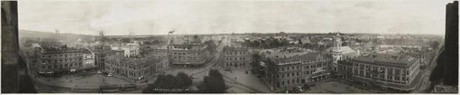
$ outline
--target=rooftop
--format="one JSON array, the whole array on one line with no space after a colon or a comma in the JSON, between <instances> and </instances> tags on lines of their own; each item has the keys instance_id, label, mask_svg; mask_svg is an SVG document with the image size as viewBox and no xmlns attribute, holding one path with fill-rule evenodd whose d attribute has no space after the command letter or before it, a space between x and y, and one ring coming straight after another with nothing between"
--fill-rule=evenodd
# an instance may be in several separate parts
<instances>
[{"instance_id":1,"label":"rooftop","mask_svg":"<svg viewBox=\"0 0 460 95\"><path fill-rule=\"evenodd\" d=\"M304 52L302 53L296 53L289 56L285 56L271 57L270 59L276 63L276 64L281 65L296 63L300 63L302 61L310 61L319 60L327 58L327 56L318 52Z\"/></svg>"},{"instance_id":2,"label":"rooftop","mask_svg":"<svg viewBox=\"0 0 460 95\"><path fill-rule=\"evenodd\" d=\"M235 47L229 46L225 46L223 49L223 51L247 51L250 49L243 47Z\"/></svg>"},{"instance_id":3,"label":"rooftop","mask_svg":"<svg viewBox=\"0 0 460 95\"><path fill-rule=\"evenodd\" d=\"M207 47L206 44L171 44L169 45L173 47L170 49L175 50L201 50L206 48Z\"/></svg>"},{"instance_id":4,"label":"rooftop","mask_svg":"<svg viewBox=\"0 0 460 95\"><path fill-rule=\"evenodd\" d=\"M158 59L155 58L157 57L151 57L154 55L149 55L138 57L124 57L123 55L117 54L112 54L114 55L110 55L106 56L107 61L117 63L132 65L138 65L147 66L153 64L155 63L153 62L158 62L162 60Z\"/></svg>"},{"instance_id":5,"label":"rooftop","mask_svg":"<svg viewBox=\"0 0 460 95\"><path fill-rule=\"evenodd\" d=\"M361 56L353 60L358 61L370 63L383 64L388 64L405 65L409 65L418 61L418 59L414 57L406 55L394 54L378 54L374 55L366 56Z\"/></svg>"},{"instance_id":6,"label":"rooftop","mask_svg":"<svg viewBox=\"0 0 460 95\"><path fill-rule=\"evenodd\" d=\"M54 46L38 47L43 50L42 51L41 53L46 54L52 54L67 53L91 53L91 51L87 49L79 48L70 48L64 45L65 46Z\"/></svg>"}]
</instances>

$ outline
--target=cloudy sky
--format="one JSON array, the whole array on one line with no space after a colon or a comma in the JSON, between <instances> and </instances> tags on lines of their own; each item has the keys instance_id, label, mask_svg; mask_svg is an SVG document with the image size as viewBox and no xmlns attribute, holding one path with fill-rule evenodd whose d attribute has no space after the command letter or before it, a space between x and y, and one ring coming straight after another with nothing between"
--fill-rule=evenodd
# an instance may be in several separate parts
<instances>
[{"instance_id":1,"label":"cloudy sky","mask_svg":"<svg viewBox=\"0 0 460 95\"><path fill-rule=\"evenodd\" d=\"M226 33L273 33L283 31L290 33L325 33L337 31L347 33L372 33L427 34L444 34L445 16L445 5L452 0L350 0L346 1L342 0L320 0L298 1L226 1L219 0L207 1L160 1L156 0L114 1L105 0L101 1L39 1L21 0L18 5L19 9L19 29L52 32L57 29L62 33L95 34L102 30L109 35L127 35L131 33L135 35L154 34L165 34L172 29L175 29L177 34L187 34L198 33L203 34Z\"/></svg>"}]
</instances>

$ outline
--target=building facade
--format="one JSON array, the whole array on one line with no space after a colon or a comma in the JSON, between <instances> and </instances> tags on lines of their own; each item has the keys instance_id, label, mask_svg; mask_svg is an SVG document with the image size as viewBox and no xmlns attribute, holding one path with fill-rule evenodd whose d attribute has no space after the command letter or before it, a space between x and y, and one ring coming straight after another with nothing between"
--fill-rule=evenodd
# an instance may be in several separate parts
<instances>
[{"instance_id":1,"label":"building facade","mask_svg":"<svg viewBox=\"0 0 460 95\"><path fill-rule=\"evenodd\" d=\"M363 56L353 59L341 61L339 66L339 71L341 72L342 78L346 79L357 80L365 83L366 84L375 84L384 87L391 88L399 90L408 91L416 88L415 84L414 86L417 77L421 77L419 76L420 68L419 70L420 64L420 59L408 56L384 55L373 55L375 56L367 57Z\"/></svg>"},{"instance_id":2,"label":"building facade","mask_svg":"<svg viewBox=\"0 0 460 95\"><path fill-rule=\"evenodd\" d=\"M274 53L277 55L267 57L269 61L265 62L266 66L266 76L264 76L265 80L271 85L272 89L276 91L279 90L288 90L293 89L296 87L305 85L307 83L323 80L328 78L330 74L329 70L330 64L331 66L332 59L326 55L316 52L290 52L291 54Z\"/></svg>"},{"instance_id":3,"label":"building facade","mask_svg":"<svg viewBox=\"0 0 460 95\"><path fill-rule=\"evenodd\" d=\"M41 47L36 47L35 46L34 51L36 55L34 63L36 67L39 74L52 74L60 72L74 72L80 70L96 68L95 59L95 54L88 49L82 49L68 48L64 46L62 47L43 47L39 46Z\"/></svg>"},{"instance_id":4,"label":"building facade","mask_svg":"<svg viewBox=\"0 0 460 95\"><path fill-rule=\"evenodd\" d=\"M125 57L139 57L141 55L140 52L140 48L141 46L139 42L135 41L133 43L129 43L125 45L125 46L121 49L125 52L123 53Z\"/></svg>"},{"instance_id":5,"label":"building facade","mask_svg":"<svg viewBox=\"0 0 460 95\"><path fill-rule=\"evenodd\" d=\"M151 56L130 57L126 57L122 54L114 54L106 56L105 65L105 71L111 74L133 79L140 79L144 77L148 77L152 76L157 72L156 69L157 65L160 65L161 60L155 58Z\"/></svg>"},{"instance_id":6,"label":"building facade","mask_svg":"<svg viewBox=\"0 0 460 95\"><path fill-rule=\"evenodd\" d=\"M250 62L251 64L252 57L251 53L248 48L238 47L231 47L227 46L223 48L223 52L221 58L220 56L222 64L220 65L224 68L229 68L233 69L242 68L249 68L251 67Z\"/></svg>"},{"instance_id":7,"label":"building facade","mask_svg":"<svg viewBox=\"0 0 460 95\"><path fill-rule=\"evenodd\" d=\"M168 50L168 55L170 62L173 66L180 67L200 67L204 65L211 57L212 56L209 50L207 50L207 45L203 44L169 44L168 47L167 52Z\"/></svg>"}]
</instances>

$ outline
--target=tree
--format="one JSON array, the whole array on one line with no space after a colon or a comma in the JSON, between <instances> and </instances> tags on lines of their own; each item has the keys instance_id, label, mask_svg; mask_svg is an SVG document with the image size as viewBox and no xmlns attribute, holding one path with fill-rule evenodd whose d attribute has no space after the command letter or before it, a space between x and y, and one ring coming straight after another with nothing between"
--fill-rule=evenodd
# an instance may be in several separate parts
<instances>
[{"instance_id":1,"label":"tree","mask_svg":"<svg viewBox=\"0 0 460 95\"><path fill-rule=\"evenodd\" d=\"M431 48L435 49L439 46L439 42L438 41L434 41L430 44Z\"/></svg>"},{"instance_id":2,"label":"tree","mask_svg":"<svg viewBox=\"0 0 460 95\"><path fill-rule=\"evenodd\" d=\"M155 40L154 39L153 44L159 44L162 43L158 40Z\"/></svg>"},{"instance_id":3,"label":"tree","mask_svg":"<svg viewBox=\"0 0 460 95\"><path fill-rule=\"evenodd\" d=\"M226 87L225 82L223 78L221 73L217 70L213 69L209 71L209 75L204 77L204 81L198 86L199 92L206 93L225 93L227 88Z\"/></svg>"},{"instance_id":4,"label":"tree","mask_svg":"<svg viewBox=\"0 0 460 95\"><path fill-rule=\"evenodd\" d=\"M343 41L342 46L348 46L348 42L344 42Z\"/></svg>"},{"instance_id":5,"label":"tree","mask_svg":"<svg viewBox=\"0 0 460 95\"><path fill-rule=\"evenodd\" d=\"M128 38L123 38L122 37L121 42L125 43L129 43L131 40Z\"/></svg>"},{"instance_id":6,"label":"tree","mask_svg":"<svg viewBox=\"0 0 460 95\"><path fill-rule=\"evenodd\" d=\"M216 51L217 45L212 41L214 40L209 40L205 42L204 42L207 46L207 50L215 52L213 51Z\"/></svg>"},{"instance_id":7,"label":"tree","mask_svg":"<svg viewBox=\"0 0 460 95\"><path fill-rule=\"evenodd\" d=\"M256 53L255 53L253 54L252 55L252 59L251 64L253 68L252 67L253 71L256 71L254 72L259 73L261 68L263 67L260 65L261 59L261 55Z\"/></svg>"},{"instance_id":8,"label":"tree","mask_svg":"<svg viewBox=\"0 0 460 95\"><path fill-rule=\"evenodd\" d=\"M177 81L178 79L179 84L179 88L181 89L185 89L191 86L193 80L192 79L190 76L183 72L179 72L176 76Z\"/></svg>"},{"instance_id":9,"label":"tree","mask_svg":"<svg viewBox=\"0 0 460 95\"><path fill-rule=\"evenodd\" d=\"M150 84L145 88L144 88L142 92L145 93L153 93L157 91L152 90L156 88L161 89L186 89L191 86L193 80L190 76L183 72L179 72L176 76L170 75L172 74L164 75L159 75L157 80L152 84Z\"/></svg>"}]
</instances>

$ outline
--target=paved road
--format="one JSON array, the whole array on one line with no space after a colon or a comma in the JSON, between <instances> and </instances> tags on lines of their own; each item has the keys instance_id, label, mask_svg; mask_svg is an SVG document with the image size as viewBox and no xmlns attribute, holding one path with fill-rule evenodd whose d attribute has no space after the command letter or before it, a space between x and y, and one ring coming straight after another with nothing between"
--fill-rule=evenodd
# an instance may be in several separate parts
<instances>
[{"instance_id":1,"label":"paved road","mask_svg":"<svg viewBox=\"0 0 460 95\"><path fill-rule=\"evenodd\" d=\"M216 67L217 63L221 63L219 61L222 51L226 44L225 43L227 39L225 38L224 40L223 38L220 44L219 42L216 48L216 53L214 54L214 58L210 61L208 63L205 68L201 69L203 70L198 70L194 72L191 73L191 76L205 73L211 69L211 68Z\"/></svg>"},{"instance_id":2,"label":"paved road","mask_svg":"<svg viewBox=\"0 0 460 95\"><path fill-rule=\"evenodd\" d=\"M426 93L423 91L425 91L430 87L430 83L429 78L431 74L433 69L435 68L437 64L436 60L438 59L440 52L444 50L443 46L444 44L445 43L441 43L439 48L440 48L439 50L435 52L436 55L434 57L426 68L419 73L422 73L422 81L413 92L418 93Z\"/></svg>"}]
</instances>

